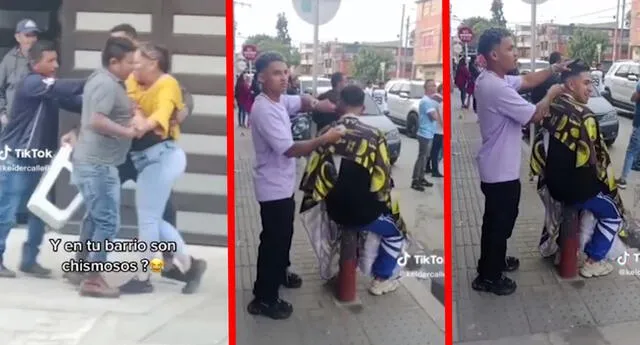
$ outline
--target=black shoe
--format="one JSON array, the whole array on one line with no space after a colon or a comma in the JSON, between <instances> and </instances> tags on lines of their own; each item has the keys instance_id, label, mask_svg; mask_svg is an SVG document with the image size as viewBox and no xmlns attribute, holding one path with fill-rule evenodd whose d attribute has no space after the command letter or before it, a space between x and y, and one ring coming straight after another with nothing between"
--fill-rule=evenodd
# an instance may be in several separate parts
<instances>
[{"instance_id":1,"label":"black shoe","mask_svg":"<svg viewBox=\"0 0 640 345\"><path fill-rule=\"evenodd\" d=\"M255 299L248 305L247 310L251 315L262 315L270 318L276 320L281 320L289 318L293 312L293 308L291 304L283 300L279 299L275 301L270 303L261 301L257 299Z\"/></svg>"},{"instance_id":2,"label":"black shoe","mask_svg":"<svg viewBox=\"0 0 640 345\"><path fill-rule=\"evenodd\" d=\"M0 278L16 278L16 273L13 271L7 268L0 262Z\"/></svg>"},{"instance_id":3,"label":"black shoe","mask_svg":"<svg viewBox=\"0 0 640 345\"><path fill-rule=\"evenodd\" d=\"M190 269L185 274L186 285L183 287L182 292L184 294L191 294L195 293L198 289L200 285L202 276L206 270L207 265L206 261L200 259L196 259L192 258L191 265Z\"/></svg>"},{"instance_id":4,"label":"black shoe","mask_svg":"<svg viewBox=\"0 0 640 345\"><path fill-rule=\"evenodd\" d=\"M626 179L620 178L615 180L616 183L618 188L622 189L626 189L627 185Z\"/></svg>"},{"instance_id":5,"label":"black shoe","mask_svg":"<svg viewBox=\"0 0 640 345\"><path fill-rule=\"evenodd\" d=\"M21 272L40 278L50 278L52 271L53 270L49 269L43 267L37 263L35 263L29 267L20 266L20 270Z\"/></svg>"},{"instance_id":6,"label":"black shoe","mask_svg":"<svg viewBox=\"0 0 640 345\"><path fill-rule=\"evenodd\" d=\"M119 287L120 293L123 294L142 294L151 293L154 291L154 287L151 283L149 279L143 280L139 280L138 278L134 278Z\"/></svg>"},{"instance_id":7,"label":"black shoe","mask_svg":"<svg viewBox=\"0 0 640 345\"><path fill-rule=\"evenodd\" d=\"M300 276L296 274L291 272L287 272L285 279L285 280L282 285L283 286L287 288L293 289L297 289L301 287L303 282L301 277Z\"/></svg>"},{"instance_id":8,"label":"black shoe","mask_svg":"<svg viewBox=\"0 0 640 345\"><path fill-rule=\"evenodd\" d=\"M432 176L434 178L442 178L445 176L439 173L432 173L431 177Z\"/></svg>"},{"instance_id":9,"label":"black shoe","mask_svg":"<svg viewBox=\"0 0 640 345\"><path fill-rule=\"evenodd\" d=\"M478 276L472 283L472 288L477 291L488 292L501 296L504 296L512 294L516 291L517 286L515 282L511 279L505 276L501 276L499 279L493 280L485 279Z\"/></svg>"},{"instance_id":10,"label":"black shoe","mask_svg":"<svg viewBox=\"0 0 640 345\"><path fill-rule=\"evenodd\" d=\"M432 183L425 179L423 179L420 181L420 185L424 187L433 187L433 183Z\"/></svg>"},{"instance_id":11,"label":"black shoe","mask_svg":"<svg viewBox=\"0 0 640 345\"><path fill-rule=\"evenodd\" d=\"M411 188L417 191L425 191L425 189L421 184L419 181L415 181L411 183Z\"/></svg>"},{"instance_id":12,"label":"black shoe","mask_svg":"<svg viewBox=\"0 0 640 345\"><path fill-rule=\"evenodd\" d=\"M520 262L518 258L510 256L507 256L505 260L505 265L504 272L512 272L518 270L519 266L520 266Z\"/></svg>"}]
</instances>

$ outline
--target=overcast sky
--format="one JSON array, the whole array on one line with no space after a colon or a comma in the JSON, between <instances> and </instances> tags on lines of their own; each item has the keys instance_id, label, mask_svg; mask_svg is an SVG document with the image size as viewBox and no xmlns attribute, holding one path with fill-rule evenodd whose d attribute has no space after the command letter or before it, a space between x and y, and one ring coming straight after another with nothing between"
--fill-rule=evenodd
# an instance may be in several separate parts
<instances>
[{"instance_id":1,"label":"overcast sky","mask_svg":"<svg viewBox=\"0 0 640 345\"><path fill-rule=\"evenodd\" d=\"M332 21L320 27L319 32L320 41L325 41L337 39L344 42L367 41L389 41L397 39L400 30L402 11L402 3L407 4L407 12L413 23L417 10L415 1L407 0L342 0L340 8ZM313 43L313 27L299 18L294 9L292 0L237 0L239 2L250 3L250 7L236 4L234 9L237 31L236 49L238 49L247 36L258 34L276 34L277 13L285 12L288 22L289 33L294 43L306 42Z\"/></svg>"},{"instance_id":2,"label":"overcast sky","mask_svg":"<svg viewBox=\"0 0 640 345\"><path fill-rule=\"evenodd\" d=\"M552 20L556 23L566 24L575 23L592 23L613 22L616 11L617 0L546 0L544 3L538 6L537 15L537 21L540 23L549 22ZM452 6L453 22L453 27L456 28L462 19L474 16L482 16L491 17L490 9L492 0L450 0ZM529 24L531 21L531 6L520 0L507 0L502 2L504 3L504 15L509 24ZM630 9L631 1L627 0L626 5L625 12Z\"/></svg>"}]
</instances>

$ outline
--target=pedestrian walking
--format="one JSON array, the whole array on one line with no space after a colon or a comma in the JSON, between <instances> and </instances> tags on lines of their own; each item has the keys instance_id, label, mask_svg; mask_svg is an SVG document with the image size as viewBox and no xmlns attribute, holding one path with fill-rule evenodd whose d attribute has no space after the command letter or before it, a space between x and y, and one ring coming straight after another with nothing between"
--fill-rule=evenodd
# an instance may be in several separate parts
<instances>
[{"instance_id":1,"label":"pedestrian walking","mask_svg":"<svg viewBox=\"0 0 640 345\"><path fill-rule=\"evenodd\" d=\"M9 233L16 223L16 216L20 208L34 191L42 175L43 167L47 166L58 145L58 132L52 129L58 127L58 113L60 108L76 113L81 113L84 80L75 80L55 79L58 67L56 47L52 42L38 41L30 48L28 56L31 71L16 86L9 115L9 121L0 135L0 145L9 149L7 157L0 163L3 167L0 171L0 277L16 277L15 273L4 265L2 257L6 248L6 243ZM45 226L42 220L29 213L27 237L22 249L22 257L19 268L22 272L40 277L49 277L52 270L42 267L37 261L37 256L44 237ZM44 158L27 158L17 155L18 150L35 150L44 154Z\"/></svg>"},{"instance_id":2,"label":"pedestrian walking","mask_svg":"<svg viewBox=\"0 0 640 345\"><path fill-rule=\"evenodd\" d=\"M475 93L478 100L477 116L482 138L482 142L477 158L478 169L485 201L481 240L481 253L478 265L478 276L473 282L472 286L474 290L491 292L498 295L507 295L516 291L516 282L502 274L519 269L519 259L507 255L507 242L511 235L518 215L521 187L520 181L521 149L521 127L530 123L538 123L548 114L551 101L562 92L562 88L551 88L544 99L535 105L529 103L518 94L519 89L530 89L541 84L553 74L565 70L565 64L556 64L545 70L530 73L524 76L509 76L508 72L516 69L517 56L514 42L509 31L501 28L491 28L484 32L479 39L478 51L486 60L487 68L479 76L476 82Z\"/></svg>"},{"instance_id":3,"label":"pedestrian walking","mask_svg":"<svg viewBox=\"0 0 640 345\"><path fill-rule=\"evenodd\" d=\"M418 109L419 111L419 124L417 132L417 137L419 145L418 154L414 166L412 178L411 188L418 191L424 191L426 187L432 187L433 183L429 182L425 177L425 169L428 162L432 161L429 156L431 152L431 148L437 127L436 120L438 116L439 103L433 97L436 92L436 85L434 79L427 79L424 84L424 90L425 94L420 101ZM434 166L430 166L432 171ZM434 168L437 170L437 166Z\"/></svg>"},{"instance_id":4,"label":"pedestrian walking","mask_svg":"<svg viewBox=\"0 0 640 345\"><path fill-rule=\"evenodd\" d=\"M455 73L455 86L459 89L461 96L461 105L462 109L468 108L467 97L467 84L471 78L471 75L468 66L466 57L462 56L459 60Z\"/></svg>"},{"instance_id":5,"label":"pedestrian walking","mask_svg":"<svg viewBox=\"0 0 640 345\"><path fill-rule=\"evenodd\" d=\"M258 252L257 275L253 290L254 298L248 306L248 312L255 315L262 315L275 319L286 319L292 314L293 308L291 304L279 298L279 287L298 288L302 285L302 279L288 269L291 263L289 255L294 228L296 171L296 157L306 156L319 146L337 141L344 135L340 130L330 129L324 134L313 139L294 142L291 130L290 116L304 111L335 112L335 105L328 100L319 101L308 95L286 95L288 67L279 53L265 52L259 56L255 63L256 72L252 89L256 96L251 113L253 121L251 130L256 159L254 170L254 183L256 199L259 203L262 228Z\"/></svg>"},{"instance_id":6,"label":"pedestrian walking","mask_svg":"<svg viewBox=\"0 0 640 345\"><path fill-rule=\"evenodd\" d=\"M131 140L138 135L134 127L130 126L133 111L124 82L133 70L133 57L136 47L129 39L118 37L113 37L108 39L102 53L102 67L94 72L88 79L84 89L84 97L79 134L72 156L73 170L71 181L78 189L83 198L86 211L83 219L80 238L84 240L90 240L95 243L104 243L106 239L113 242L120 226L120 181L117 167L124 162L131 145ZM80 287L80 294L85 296L100 297L117 297L121 294L118 288L109 286L99 271L87 273ZM87 262L107 262L107 253L102 246L101 250L88 253Z\"/></svg>"},{"instance_id":7,"label":"pedestrian walking","mask_svg":"<svg viewBox=\"0 0 640 345\"><path fill-rule=\"evenodd\" d=\"M638 82L635 87L630 100L635 104L634 113L632 124L632 130L628 146L627 147L623 165L621 175L616 181L620 189L626 189L628 176L632 169L640 151L640 82Z\"/></svg>"}]
</instances>

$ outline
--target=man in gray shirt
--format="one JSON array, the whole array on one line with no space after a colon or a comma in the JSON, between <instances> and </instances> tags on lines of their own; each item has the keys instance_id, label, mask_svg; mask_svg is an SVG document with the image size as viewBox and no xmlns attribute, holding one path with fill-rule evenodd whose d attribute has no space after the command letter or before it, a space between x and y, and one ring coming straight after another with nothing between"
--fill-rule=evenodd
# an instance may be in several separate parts
<instances>
[{"instance_id":1,"label":"man in gray shirt","mask_svg":"<svg viewBox=\"0 0 640 345\"><path fill-rule=\"evenodd\" d=\"M80 131L72 157L73 166L72 183L77 186L85 202L86 213L82 225L81 239L90 239L94 243L103 243L107 240L113 241L120 226L120 181L117 167L124 163L133 138L138 134L130 124L133 111L131 102L127 96L124 80L130 75L133 69L133 55L136 49L133 43L125 38L114 37L109 38L102 53L102 68L95 71L89 78L84 88ZM96 251L91 251L87 258L91 268L80 287L80 294L85 296L102 297L119 297L119 288L110 287L101 274L100 263L107 261L107 254L103 247Z\"/></svg>"},{"instance_id":2,"label":"man in gray shirt","mask_svg":"<svg viewBox=\"0 0 640 345\"><path fill-rule=\"evenodd\" d=\"M28 51L38 39L37 35L40 31L35 22L30 19L23 19L16 26L15 38L18 44L6 54L0 63L0 121L3 127L9 119L7 117L10 112L11 103L13 99L15 88L19 81L23 79L29 72Z\"/></svg>"}]
</instances>

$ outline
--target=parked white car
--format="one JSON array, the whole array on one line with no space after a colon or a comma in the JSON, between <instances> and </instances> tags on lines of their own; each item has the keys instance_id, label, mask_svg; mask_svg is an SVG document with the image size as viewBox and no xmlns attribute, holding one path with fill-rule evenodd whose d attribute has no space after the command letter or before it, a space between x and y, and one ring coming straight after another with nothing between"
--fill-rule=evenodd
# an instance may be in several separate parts
<instances>
[{"instance_id":1,"label":"parked white car","mask_svg":"<svg viewBox=\"0 0 640 345\"><path fill-rule=\"evenodd\" d=\"M522 74L526 74L530 72L531 70L531 59L521 58L520 57L517 61L517 68L521 75ZM550 67L550 65L548 61L540 60L535 60L535 71L538 71L546 69Z\"/></svg>"},{"instance_id":2,"label":"parked white car","mask_svg":"<svg viewBox=\"0 0 640 345\"><path fill-rule=\"evenodd\" d=\"M418 80L396 79L388 82L385 86L387 93L387 116L397 125L406 128L406 132L409 137L415 137L418 129L418 111L420 101L425 94L424 85L424 81ZM439 81L435 83L439 86Z\"/></svg>"},{"instance_id":3,"label":"parked white car","mask_svg":"<svg viewBox=\"0 0 640 345\"><path fill-rule=\"evenodd\" d=\"M316 97L328 91L332 88L330 79L322 77L317 77L317 90ZM298 79L299 80L301 93L305 93L312 94L312 76L299 76Z\"/></svg>"},{"instance_id":4,"label":"parked white car","mask_svg":"<svg viewBox=\"0 0 640 345\"><path fill-rule=\"evenodd\" d=\"M630 61L618 61L614 63L608 71L604 78L604 96L615 106L626 110L633 111L635 106L631 101L631 97L639 80L640 74L640 62Z\"/></svg>"}]
</instances>

